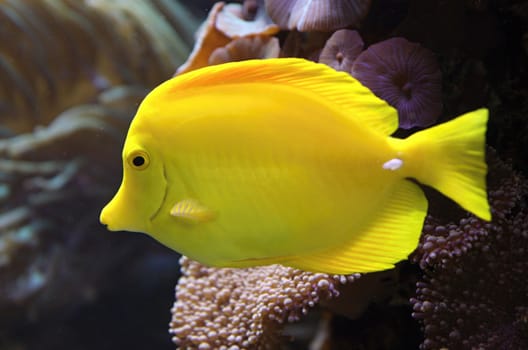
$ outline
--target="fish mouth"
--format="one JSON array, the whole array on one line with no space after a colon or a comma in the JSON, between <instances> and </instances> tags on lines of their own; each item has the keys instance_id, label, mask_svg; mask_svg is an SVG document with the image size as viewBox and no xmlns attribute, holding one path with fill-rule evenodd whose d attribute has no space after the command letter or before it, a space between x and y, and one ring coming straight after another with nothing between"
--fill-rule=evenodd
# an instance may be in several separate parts
<instances>
[{"instance_id":1,"label":"fish mouth","mask_svg":"<svg viewBox=\"0 0 528 350\"><path fill-rule=\"evenodd\" d=\"M100 214L99 219L100 223L108 230L111 231L115 231L111 225L107 223L108 221L106 216L107 216L105 211L104 208L103 209Z\"/></svg>"},{"instance_id":2,"label":"fish mouth","mask_svg":"<svg viewBox=\"0 0 528 350\"><path fill-rule=\"evenodd\" d=\"M99 217L99 219L100 223L109 231L119 231L123 230L121 227L114 222L111 217L112 215L113 214L109 213L108 205L101 210Z\"/></svg>"},{"instance_id":3,"label":"fish mouth","mask_svg":"<svg viewBox=\"0 0 528 350\"><path fill-rule=\"evenodd\" d=\"M164 163L162 166L162 173L164 184L164 194L160 202L160 204L157 210L150 216L149 221L152 223L160 213L163 206L166 200L168 193L168 184L166 171Z\"/></svg>"}]
</instances>

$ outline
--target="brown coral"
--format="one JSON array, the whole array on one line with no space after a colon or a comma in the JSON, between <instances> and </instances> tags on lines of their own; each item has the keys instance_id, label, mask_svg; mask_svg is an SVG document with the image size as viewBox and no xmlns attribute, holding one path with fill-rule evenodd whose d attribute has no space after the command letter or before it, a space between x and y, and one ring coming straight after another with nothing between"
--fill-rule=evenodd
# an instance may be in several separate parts
<instances>
[{"instance_id":1,"label":"brown coral","mask_svg":"<svg viewBox=\"0 0 528 350\"><path fill-rule=\"evenodd\" d=\"M226 4L223 2L216 3L210 11L207 18L202 24L196 35L196 41L193 49L186 62L177 69L175 75L182 74L189 71L209 65L211 55L218 49L226 47L231 41L240 38L262 37L263 45L269 44L269 37L278 32L279 28L268 18L263 6L262 1L255 1L251 5L231 4ZM253 43L253 53L260 50L254 46L259 42L255 40ZM240 42L232 45L231 47L238 46ZM248 40L242 40L243 44ZM224 56L220 61L227 58ZM253 14L247 12L251 10ZM216 57L211 60L215 61Z\"/></svg>"},{"instance_id":2,"label":"brown coral","mask_svg":"<svg viewBox=\"0 0 528 350\"><path fill-rule=\"evenodd\" d=\"M331 276L324 274L315 274L277 265L243 269L221 268L209 268L183 256L181 263L183 276L179 280L176 290L176 301L172 310L173 316L170 327L174 342L182 348L215 349L240 349L245 348L274 349L280 340L279 331L284 323L296 321L321 300L336 297L339 293L337 289L339 285L356 280L359 275L343 276Z\"/></svg>"},{"instance_id":3,"label":"brown coral","mask_svg":"<svg viewBox=\"0 0 528 350\"><path fill-rule=\"evenodd\" d=\"M117 245L117 241L94 234L100 229L96 220L99 209L118 179L108 174L119 173L119 150L132 110L145 93L145 88L140 94L133 89L107 98L106 102L72 108L54 120L48 127L41 128L36 132L0 140L0 186L4 191L0 204L0 309L4 315L12 311L20 317L25 316L21 309L35 316L51 309L60 309L74 300L78 303L87 302L98 290L97 286L104 278L102 272L116 264L132 250L130 245ZM105 247L97 247L98 261L87 266L79 261L93 253L92 249L101 245ZM73 276L82 276L81 280L67 281ZM115 108L119 102L129 107ZM60 290L61 298L51 297Z\"/></svg>"},{"instance_id":4,"label":"brown coral","mask_svg":"<svg viewBox=\"0 0 528 350\"><path fill-rule=\"evenodd\" d=\"M234 40L224 47L218 48L213 51L209 59L209 63L210 65L250 59L267 58L274 58L279 56L280 48L278 39L273 37L267 37L263 38L259 37L242 37Z\"/></svg>"},{"instance_id":5,"label":"brown coral","mask_svg":"<svg viewBox=\"0 0 528 350\"><path fill-rule=\"evenodd\" d=\"M109 280L113 272L135 250L133 242L123 244L116 236L97 235L104 230L97 221L98 213L104 201L110 196L120 177L120 151L125 132L136 107L149 89L169 76L174 66L184 60L195 21L178 3L162 1L124 3L120 1L91 1L57 0L53 1L0 1L1 35L5 44L0 49L0 89L3 94L0 117L3 125L8 130L0 142L0 308L2 329L7 329L4 323L15 323L29 317L39 320L44 313L82 304L95 298L99 292L112 285Z\"/></svg>"},{"instance_id":6,"label":"brown coral","mask_svg":"<svg viewBox=\"0 0 528 350\"><path fill-rule=\"evenodd\" d=\"M60 112L79 103L95 98L100 91L108 87L120 84L143 84L153 86L169 75L174 66L183 61L187 54L191 39L189 33L195 28L195 19L178 3L157 0L152 2L136 1L129 4L119 1L96 1L84 2L72 0L51 1L8 1L0 3L0 20L2 24L0 56L0 89L2 96L0 115L2 126L13 134L32 130L35 124L46 125ZM178 22L178 28L172 25Z\"/></svg>"},{"instance_id":7,"label":"brown coral","mask_svg":"<svg viewBox=\"0 0 528 350\"><path fill-rule=\"evenodd\" d=\"M307 33L295 31L290 31L281 47L281 57L302 57L316 62L319 60L319 56L326 42L327 42L331 34L324 32L311 32Z\"/></svg>"}]
</instances>

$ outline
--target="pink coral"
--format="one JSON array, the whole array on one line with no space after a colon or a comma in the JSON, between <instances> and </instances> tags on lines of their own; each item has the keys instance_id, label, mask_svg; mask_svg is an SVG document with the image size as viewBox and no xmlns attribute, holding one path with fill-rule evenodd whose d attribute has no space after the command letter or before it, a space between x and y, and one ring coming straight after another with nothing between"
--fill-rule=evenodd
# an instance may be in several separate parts
<instances>
[{"instance_id":1,"label":"pink coral","mask_svg":"<svg viewBox=\"0 0 528 350\"><path fill-rule=\"evenodd\" d=\"M337 297L339 293L337 289L342 284L356 280L359 275L343 276L331 276L324 274L315 274L277 265L243 269L223 268L208 268L183 256L181 263L183 276L179 280L176 290L176 301L172 310L173 316L170 327L174 342L182 348L214 349L243 348L275 348L280 340L279 331L284 323L296 321L321 300Z\"/></svg>"}]
</instances>

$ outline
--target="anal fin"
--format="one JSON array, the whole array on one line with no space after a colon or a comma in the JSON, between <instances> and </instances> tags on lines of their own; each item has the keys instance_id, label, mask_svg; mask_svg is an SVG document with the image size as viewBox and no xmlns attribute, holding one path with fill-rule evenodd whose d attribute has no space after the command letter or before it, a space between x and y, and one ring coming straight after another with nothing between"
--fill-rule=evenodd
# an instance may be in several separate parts
<instances>
[{"instance_id":1,"label":"anal fin","mask_svg":"<svg viewBox=\"0 0 528 350\"><path fill-rule=\"evenodd\" d=\"M428 203L422 191L416 184L404 180L398 183L383 207L379 207L379 213L373 217L371 224L367 225L362 233L351 233L352 240L347 243L321 252L291 258L281 263L307 271L335 274L367 273L393 268L395 263L405 259L417 247L422 230Z\"/></svg>"}]
</instances>

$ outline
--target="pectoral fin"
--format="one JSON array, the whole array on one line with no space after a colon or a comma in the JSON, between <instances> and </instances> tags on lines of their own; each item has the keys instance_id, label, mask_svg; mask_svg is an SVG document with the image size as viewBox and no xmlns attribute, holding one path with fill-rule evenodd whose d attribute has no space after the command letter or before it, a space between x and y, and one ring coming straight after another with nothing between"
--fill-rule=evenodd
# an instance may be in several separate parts
<instances>
[{"instance_id":1,"label":"pectoral fin","mask_svg":"<svg viewBox=\"0 0 528 350\"><path fill-rule=\"evenodd\" d=\"M196 223L200 223L207 222L213 220L215 216L215 212L200 203L194 199L185 199L178 202L174 205L170 211L170 215L177 218L187 221Z\"/></svg>"}]
</instances>

